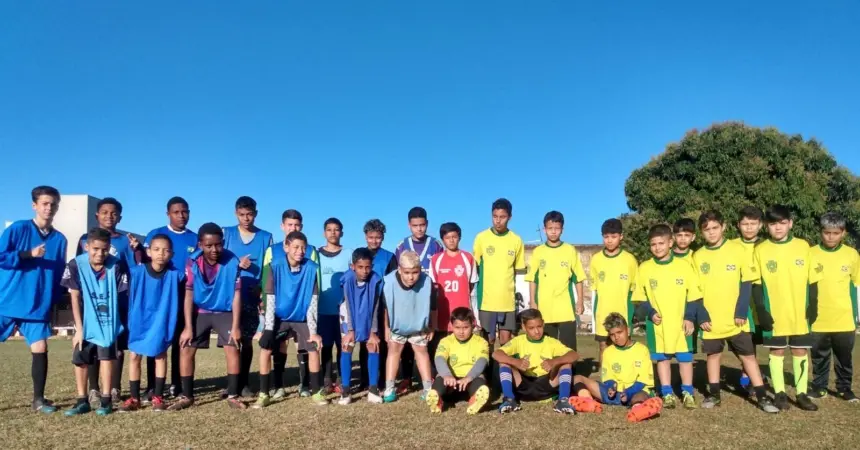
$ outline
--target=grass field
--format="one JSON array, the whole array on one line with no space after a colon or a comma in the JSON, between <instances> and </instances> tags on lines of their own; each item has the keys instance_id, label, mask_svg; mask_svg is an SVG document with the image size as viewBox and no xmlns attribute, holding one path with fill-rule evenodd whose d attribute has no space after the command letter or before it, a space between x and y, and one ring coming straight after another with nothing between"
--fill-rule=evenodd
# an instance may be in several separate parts
<instances>
[{"instance_id":1,"label":"grass field","mask_svg":"<svg viewBox=\"0 0 860 450\"><path fill-rule=\"evenodd\" d=\"M215 348L198 353L196 391L198 404L188 411L157 414L147 410L98 418L95 414L66 419L61 412L47 417L28 410L31 398L30 355L23 341L12 341L0 346L0 434L9 448L107 447L112 448L303 448L436 448L558 448L571 446L585 448L746 448L856 448L860 443L860 406L829 397L819 401L820 411L813 413L793 409L777 415L763 415L749 401L724 391L722 406L714 410L669 410L655 420L638 424L626 424L624 408L610 408L600 415L563 416L553 412L548 404L526 404L521 412L500 416L494 409L476 416L466 416L464 404L433 417L415 392L392 404L370 405L362 398L349 406L315 406L298 397L293 387L290 397L263 410L234 411L218 399L218 390L225 385L223 353ZM47 394L63 410L75 401L70 340L51 340ZM725 373L730 385L738 378L737 361L727 354ZM581 337L581 353L586 357L596 355L596 344L588 337ZM696 387L701 389L706 381L703 361L696 366ZM295 369L288 371L288 381L294 386L297 379ZM860 392L860 378L855 371L854 390ZM590 363L580 364L579 373L589 369Z\"/></svg>"}]
</instances>

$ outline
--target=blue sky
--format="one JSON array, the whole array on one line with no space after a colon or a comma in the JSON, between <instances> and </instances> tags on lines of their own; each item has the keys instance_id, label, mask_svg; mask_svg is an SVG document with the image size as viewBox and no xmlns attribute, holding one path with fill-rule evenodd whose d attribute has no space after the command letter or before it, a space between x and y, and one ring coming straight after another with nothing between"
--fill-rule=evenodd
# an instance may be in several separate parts
<instances>
[{"instance_id":1,"label":"blue sky","mask_svg":"<svg viewBox=\"0 0 860 450\"><path fill-rule=\"evenodd\" d=\"M490 221L490 203L505 196L515 204L511 227L527 240L537 239L543 213L556 208L567 215L566 241L598 243L600 222L627 210L622 186L628 174L691 129L730 119L819 138L844 166L859 173L860 70L857 2L835 1L820 5L797 1L652 2L500 1L310 1L62 2L38 1L0 3L0 149L4 168L0 183L0 219L30 217L29 189L38 184L52 184L64 192L118 197L125 205L123 228L143 233L165 223L165 203L172 195L182 195L191 203L193 229L206 221L233 224L232 204L240 194L259 200L259 226L276 232L284 208L299 208L312 243L321 243L322 221L336 215L345 223L345 245L362 244L361 225L377 216L389 226L388 247L407 234L406 211L417 204L428 208L433 236L443 221L455 220L463 227L466 246Z\"/></svg>"}]
</instances>

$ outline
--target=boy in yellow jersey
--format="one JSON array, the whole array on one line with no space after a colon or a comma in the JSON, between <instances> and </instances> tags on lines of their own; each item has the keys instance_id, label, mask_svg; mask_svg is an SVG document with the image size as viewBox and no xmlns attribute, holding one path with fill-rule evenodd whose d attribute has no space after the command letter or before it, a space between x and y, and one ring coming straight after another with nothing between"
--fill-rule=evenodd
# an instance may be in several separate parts
<instances>
[{"instance_id":1,"label":"boy in yellow jersey","mask_svg":"<svg viewBox=\"0 0 860 450\"><path fill-rule=\"evenodd\" d=\"M674 247L672 251L675 258L690 262L692 264L693 251L692 250L692 245L696 238L696 224L692 219L686 218L681 218L674 223L673 227Z\"/></svg>"},{"instance_id":2,"label":"boy in yellow jersey","mask_svg":"<svg viewBox=\"0 0 860 450\"><path fill-rule=\"evenodd\" d=\"M600 351L599 361L602 361L602 354L609 342L609 336L607 331L602 325L611 313L618 313L631 324L634 312L631 290L635 283L635 279L638 269L638 263L632 254L619 248L623 237L623 230L621 221L614 218L605 221L600 229L603 237L604 249L592 257L589 268L589 275L593 290L593 327Z\"/></svg>"},{"instance_id":3,"label":"boy in yellow jersey","mask_svg":"<svg viewBox=\"0 0 860 450\"><path fill-rule=\"evenodd\" d=\"M649 352L646 346L631 339L627 320L620 313L614 312L606 317L601 328L604 329L613 345L605 350L605 364L601 369L601 380L597 381L581 375L575 376L573 390L575 396L570 399L578 412L602 412L602 404L628 406L630 410L627 415L627 420L631 422L639 422L659 415L662 410L662 400L654 396L654 374Z\"/></svg>"},{"instance_id":4,"label":"boy in yellow jersey","mask_svg":"<svg viewBox=\"0 0 860 450\"><path fill-rule=\"evenodd\" d=\"M739 211L738 217L737 228L741 237L731 240L742 245L749 259L752 260L755 246L760 240L760 234L763 224L763 214L762 210L754 206L746 206ZM754 346L761 345L763 340L761 327L759 326L755 308L752 308L752 319L750 323L751 327L753 343ZM740 389L749 391L750 383L750 379L742 368L740 380Z\"/></svg>"},{"instance_id":5,"label":"boy in yellow jersey","mask_svg":"<svg viewBox=\"0 0 860 450\"><path fill-rule=\"evenodd\" d=\"M769 239L756 246L754 252L754 263L761 278L753 287L753 297L764 338L763 346L770 349L769 368L775 394L774 405L781 410L789 409L783 372L785 349L791 348L797 405L803 410L814 411L819 409L807 396L809 370L808 363L808 352L814 341L810 332L809 324L814 321L813 310L806 306L817 304L818 284L822 276L823 266L815 261L808 242L790 234L793 223L790 210L786 206L776 205L768 209L765 216Z\"/></svg>"},{"instance_id":6,"label":"boy in yellow jersey","mask_svg":"<svg viewBox=\"0 0 860 450\"><path fill-rule=\"evenodd\" d=\"M565 414L575 414L575 410L569 401L572 379L572 367L578 358L578 354L555 339L544 335L544 323L540 310L528 309L520 313L523 332L494 352L492 358L500 364L499 375L504 398L498 412L505 413L520 410L517 398L528 401L539 401L549 399L558 395L558 399L554 405L554 411Z\"/></svg>"},{"instance_id":7,"label":"boy in yellow jersey","mask_svg":"<svg viewBox=\"0 0 860 450\"><path fill-rule=\"evenodd\" d=\"M478 234L475 239L473 255L478 265L479 275L477 290L477 300L479 311L479 321L492 348L498 327L499 342L503 345L509 341L516 328L515 291L515 276L517 272L525 272L524 248L522 239L508 228L508 223L512 216L512 206L509 200L501 198L495 201L492 206L492 227Z\"/></svg>"},{"instance_id":8,"label":"boy in yellow jersey","mask_svg":"<svg viewBox=\"0 0 860 450\"><path fill-rule=\"evenodd\" d=\"M818 284L818 304L810 307L818 310L811 328L814 339L812 354L813 376L812 387L809 397L820 398L826 397L831 358L835 359L836 387L836 395L844 400L854 403L860 401L851 389L853 370L852 354L855 340L855 331L858 325L858 309L857 286L860 282L860 257L855 249L843 244L846 231L846 221L839 213L830 212L823 215L820 220L821 230L821 244L812 249L813 259L823 266L822 277Z\"/></svg>"},{"instance_id":9,"label":"boy in yellow jersey","mask_svg":"<svg viewBox=\"0 0 860 450\"><path fill-rule=\"evenodd\" d=\"M706 245L694 252L694 259L704 296L703 300L704 312L701 322L702 351L707 354L707 373L709 385L709 392L702 404L703 408L713 408L720 405L720 374L722 353L726 345L740 359L745 370L751 376L753 388L759 408L768 413L780 412L767 397L766 391L755 355L755 349L750 332L752 282L758 279L758 274L750 257L739 243L727 241L724 236L725 223L721 214L716 211L707 211L699 217L699 226Z\"/></svg>"},{"instance_id":10,"label":"boy in yellow jersey","mask_svg":"<svg viewBox=\"0 0 860 450\"><path fill-rule=\"evenodd\" d=\"M540 310L545 320L544 334L557 339L573 350L577 350L576 333L576 316L582 314L584 308L583 289L585 275L578 252L573 245L561 241L564 222L564 216L559 211L551 211L544 216L544 228L547 238L546 243L533 250L526 278L529 283L531 303L530 308ZM576 296L574 299L574 286L576 291Z\"/></svg>"},{"instance_id":11,"label":"boy in yellow jersey","mask_svg":"<svg viewBox=\"0 0 860 450\"><path fill-rule=\"evenodd\" d=\"M474 313L467 307L458 307L451 312L450 321L453 331L439 342L434 359L434 363L438 374L433 382L432 389L427 393L426 401L433 413L441 413L445 401L454 402L463 397L468 399L467 415L477 414L488 401L490 392L483 374L489 360L489 349L487 341L481 337L473 334L475 323Z\"/></svg>"},{"instance_id":12,"label":"boy in yellow jersey","mask_svg":"<svg viewBox=\"0 0 860 450\"><path fill-rule=\"evenodd\" d=\"M678 402L671 385L671 360L673 356L678 362L682 385L682 399L684 407L688 409L696 408L693 387L693 349L692 336L694 329L694 323L701 308L702 295L697 275L691 263L677 258L672 252L673 240L671 227L662 224L651 227L648 234L652 258L642 263L639 267L633 300L643 302L641 306L646 313L646 331L648 345L652 360L656 363L665 408L673 409Z\"/></svg>"}]
</instances>

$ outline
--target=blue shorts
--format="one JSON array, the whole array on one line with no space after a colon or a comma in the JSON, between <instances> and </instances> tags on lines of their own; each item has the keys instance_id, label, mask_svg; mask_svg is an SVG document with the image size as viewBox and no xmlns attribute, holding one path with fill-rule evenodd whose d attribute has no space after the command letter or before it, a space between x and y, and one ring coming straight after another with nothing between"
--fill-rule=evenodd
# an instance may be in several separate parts
<instances>
[{"instance_id":1,"label":"blue shorts","mask_svg":"<svg viewBox=\"0 0 860 450\"><path fill-rule=\"evenodd\" d=\"M6 341L12 334L16 326L25 339L28 346L35 343L46 339L52 335L52 330L49 321L38 321L23 319L4 317L0 316L0 342Z\"/></svg>"},{"instance_id":2,"label":"blue shorts","mask_svg":"<svg viewBox=\"0 0 860 450\"><path fill-rule=\"evenodd\" d=\"M651 360L655 362L670 360L674 357L678 363L693 363L693 352L680 352L675 354L655 353L651 353Z\"/></svg>"}]
</instances>

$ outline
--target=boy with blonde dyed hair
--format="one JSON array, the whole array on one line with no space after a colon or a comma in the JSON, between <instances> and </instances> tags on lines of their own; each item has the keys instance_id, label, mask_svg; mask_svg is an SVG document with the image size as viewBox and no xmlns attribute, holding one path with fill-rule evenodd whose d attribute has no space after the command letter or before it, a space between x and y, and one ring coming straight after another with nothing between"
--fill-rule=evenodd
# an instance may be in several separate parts
<instances>
[{"instance_id":1,"label":"boy with blonde dyed hair","mask_svg":"<svg viewBox=\"0 0 860 450\"><path fill-rule=\"evenodd\" d=\"M423 383L422 402L432 386L431 364L427 346L433 337L433 332L436 328L436 307L437 289L426 274L422 272L420 259L417 253L412 250L401 253L398 270L384 277L383 300L386 310L385 318L386 338L389 347L386 364L386 387L383 398L386 403L396 401L395 380L399 366L401 353L408 342L415 353L418 367Z\"/></svg>"}]
</instances>

